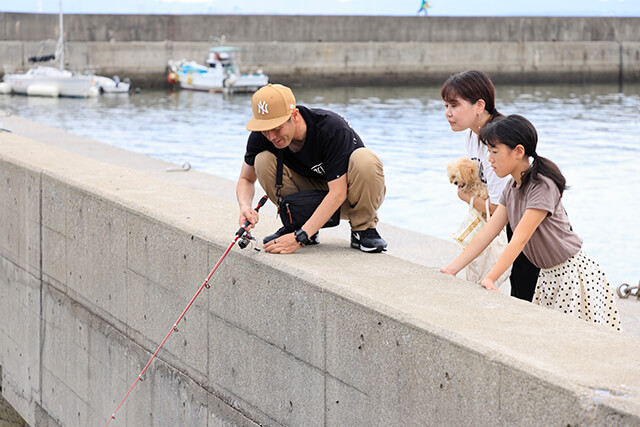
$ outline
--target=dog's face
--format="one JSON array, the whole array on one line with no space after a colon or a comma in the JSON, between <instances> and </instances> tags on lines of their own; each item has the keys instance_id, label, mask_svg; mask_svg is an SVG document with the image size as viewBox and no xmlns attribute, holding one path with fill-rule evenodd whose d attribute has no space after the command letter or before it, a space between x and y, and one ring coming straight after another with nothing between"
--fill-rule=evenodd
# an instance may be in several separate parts
<instances>
[{"instance_id":1,"label":"dog's face","mask_svg":"<svg viewBox=\"0 0 640 427\"><path fill-rule=\"evenodd\" d=\"M464 157L450 163L447 167L447 175L451 183L452 183L460 188L463 188L469 184L479 181L479 168L477 162L469 158Z\"/></svg>"}]
</instances>

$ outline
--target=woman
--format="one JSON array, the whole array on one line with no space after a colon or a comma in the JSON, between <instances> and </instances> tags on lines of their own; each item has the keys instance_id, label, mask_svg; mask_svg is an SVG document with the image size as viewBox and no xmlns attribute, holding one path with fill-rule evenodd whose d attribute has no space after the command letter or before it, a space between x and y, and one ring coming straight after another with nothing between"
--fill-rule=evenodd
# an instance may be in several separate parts
<instances>
[{"instance_id":1,"label":"woman","mask_svg":"<svg viewBox=\"0 0 640 427\"><path fill-rule=\"evenodd\" d=\"M469 70L450 77L442 86L441 95L445 103L445 114L453 131L458 132L466 131L465 142L469 157L479 163L480 176L483 182L487 184L489 195L489 210L492 215L499 203L501 195L508 179L498 177L491 168L488 158L489 154L487 147L479 141L478 135L483 126L503 116L495 107L495 88L487 73L475 70ZM539 271L521 252L513 264L510 277L511 287L511 295L517 298L532 301ZM472 196L462 189L458 189L458 197L468 204ZM479 198L475 198L474 207L481 212L485 212L485 201ZM507 236L510 241L512 234L512 229L507 224Z\"/></svg>"}]
</instances>

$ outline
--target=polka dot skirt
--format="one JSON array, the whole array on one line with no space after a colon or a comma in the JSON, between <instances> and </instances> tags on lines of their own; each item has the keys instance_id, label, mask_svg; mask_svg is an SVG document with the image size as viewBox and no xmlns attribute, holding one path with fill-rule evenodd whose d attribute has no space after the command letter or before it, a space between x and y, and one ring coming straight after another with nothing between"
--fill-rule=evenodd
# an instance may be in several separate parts
<instances>
[{"instance_id":1,"label":"polka dot skirt","mask_svg":"<svg viewBox=\"0 0 640 427\"><path fill-rule=\"evenodd\" d=\"M534 294L533 303L569 314L592 323L610 326L620 331L620 324L619 317L613 294L606 277L598 264L581 251L580 251L565 262L549 269L541 269Z\"/></svg>"}]
</instances>

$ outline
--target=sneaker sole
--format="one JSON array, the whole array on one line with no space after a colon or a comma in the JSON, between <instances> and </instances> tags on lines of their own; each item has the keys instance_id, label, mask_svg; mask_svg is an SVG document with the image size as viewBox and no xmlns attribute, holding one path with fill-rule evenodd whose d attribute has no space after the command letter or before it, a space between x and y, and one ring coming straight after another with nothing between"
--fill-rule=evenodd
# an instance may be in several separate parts
<instances>
[{"instance_id":1,"label":"sneaker sole","mask_svg":"<svg viewBox=\"0 0 640 427\"><path fill-rule=\"evenodd\" d=\"M364 252L371 253L377 253L382 252L386 250L386 247L364 247L361 245L357 243L351 243L351 247L355 249L358 249Z\"/></svg>"}]
</instances>

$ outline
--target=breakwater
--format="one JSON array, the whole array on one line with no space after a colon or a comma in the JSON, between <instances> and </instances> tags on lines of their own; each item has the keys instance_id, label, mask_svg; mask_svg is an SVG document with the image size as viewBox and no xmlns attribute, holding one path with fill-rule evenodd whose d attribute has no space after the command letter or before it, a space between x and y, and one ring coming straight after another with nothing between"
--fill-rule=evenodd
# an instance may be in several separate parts
<instances>
[{"instance_id":1,"label":"breakwater","mask_svg":"<svg viewBox=\"0 0 640 427\"><path fill-rule=\"evenodd\" d=\"M348 248L348 241L323 234L323 244L284 257L235 248L173 335L117 415L112 426L181 425L635 425L640 424L640 374L635 366L640 340L603 328L437 273L446 244L436 239L413 251L428 257L421 265L389 254L365 254ZM153 160L9 116L4 125L16 130L13 134L0 133L0 369L3 396L30 425L103 425L237 230L237 205L231 201L233 183L203 174L168 174ZM260 240L277 226L266 210L254 235ZM47 145L18 135L18 125L25 127ZM406 231L389 240L391 248L406 245ZM197 188L208 184L212 191ZM86 151L85 157L71 151Z\"/></svg>"},{"instance_id":2,"label":"breakwater","mask_svg":"<svg viewBox=\"0 0 640 427\"><path fill-rule=\"evenodd\" d=\"M293 85L338 84L412 84L441 83L449 74L475 67L489 72L497 83L596 82L640 82L640 18L520 17L424 17L201 15L65 15L65 38L68 48L68 66L74 69L93 68L104 74L128 76L143 86L160 86L165 84L168 59L192 59L203 62L209 48L223 34L228 44L241 48L240 60L245 70L263 69L275 81ZM58 15L0 13L0 56L6 72L28 66L27 57L51 52L42 52L42 40L58 38Z\"/></svg>"}]
</instances>

